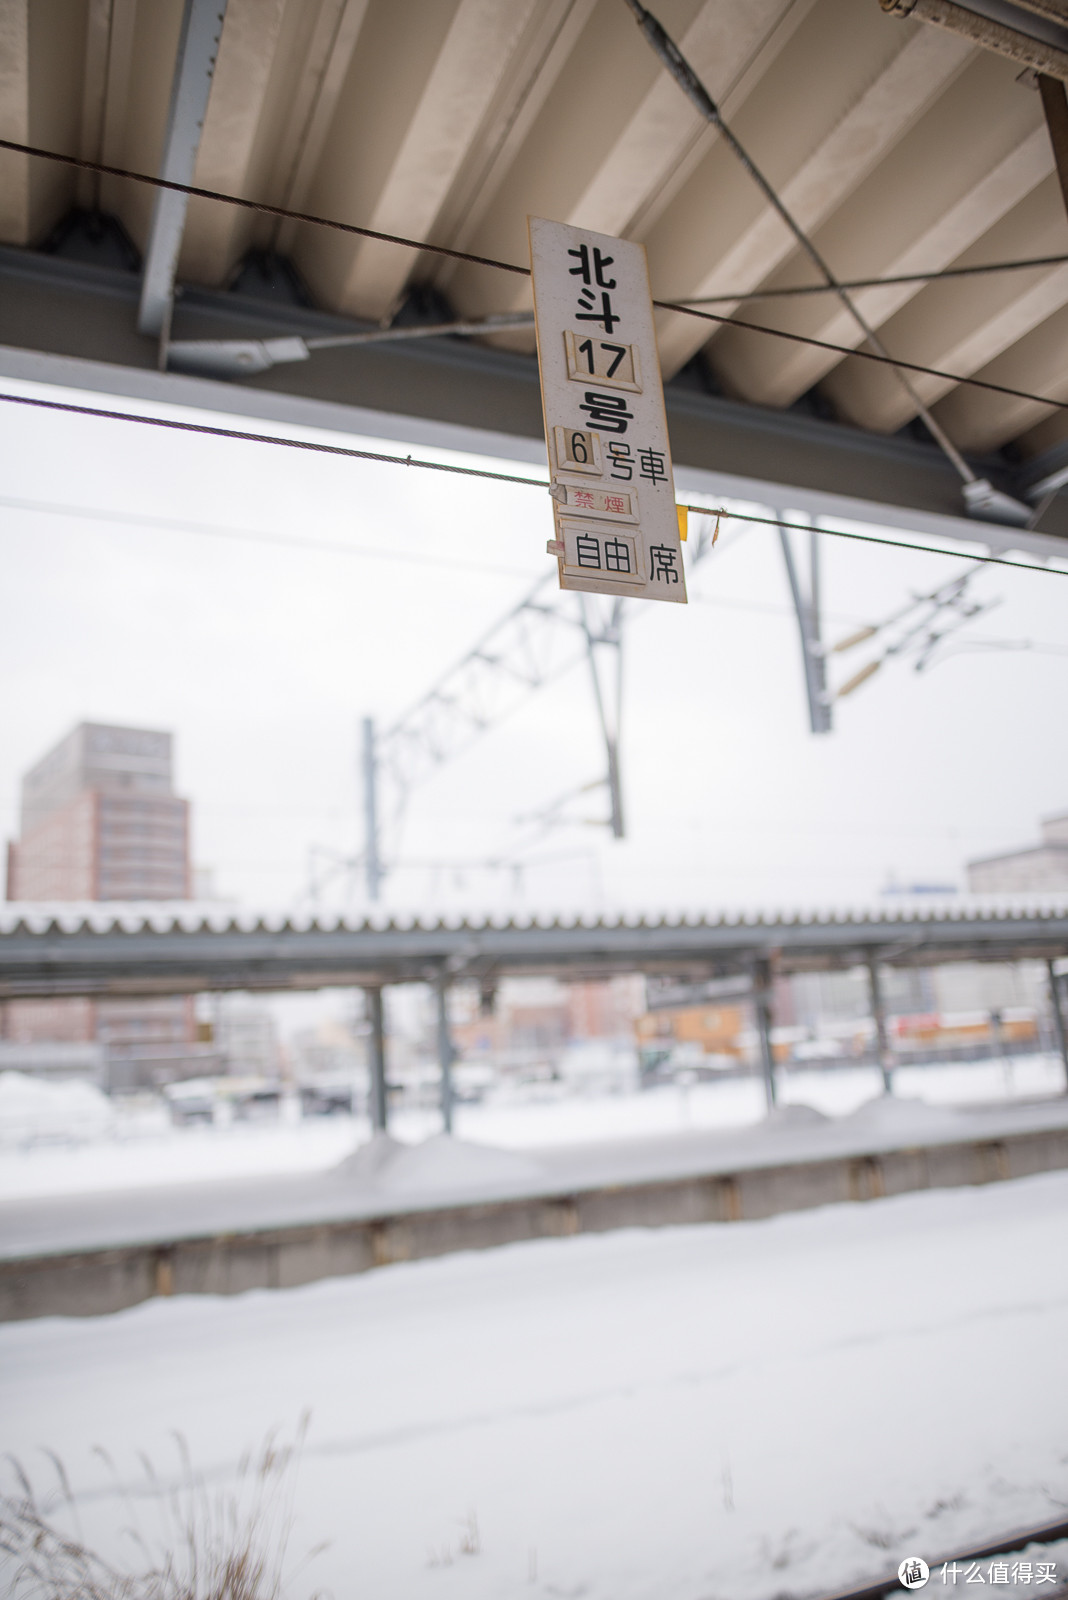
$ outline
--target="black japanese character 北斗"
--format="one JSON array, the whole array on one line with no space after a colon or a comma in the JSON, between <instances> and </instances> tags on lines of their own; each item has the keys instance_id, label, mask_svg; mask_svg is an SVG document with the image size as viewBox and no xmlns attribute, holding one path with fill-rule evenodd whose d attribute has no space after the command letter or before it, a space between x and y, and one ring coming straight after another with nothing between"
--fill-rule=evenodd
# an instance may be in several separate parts
<instances>
[{"instance_id":1,"label":"black japanese character \u5317\u6597","mask_svg":"<svg viewBox=\"0 0 1068 1600\"><path fill-rule=\"evenodd\" d=\"M622 319L613 311L609 293L602 291L600 297L600 309L596 309L596 295L592 289L583 289L578 301L580 309L575 312L575 320L593 322L602 326L607 334L611 335L616 325Z\"/></svg>"},{"instance_id":2,"label":"black japanese character \u5317\u6597","mask_svg":"<svg viewBox=\"0 0 1068 1600\"><path fill-rule=\"evenodd\" d=\"M598 246L592 249L592 271L590 247L584 244L575 249L569 249L568 254L578 260L579 265L568 270L570 274L580 276L584 284L588 286L592 283L603 290L613 290L616 286L616 279L604 277L605 270L614 264L614 258L603 254Z\"/></svg>"}]
</instances>

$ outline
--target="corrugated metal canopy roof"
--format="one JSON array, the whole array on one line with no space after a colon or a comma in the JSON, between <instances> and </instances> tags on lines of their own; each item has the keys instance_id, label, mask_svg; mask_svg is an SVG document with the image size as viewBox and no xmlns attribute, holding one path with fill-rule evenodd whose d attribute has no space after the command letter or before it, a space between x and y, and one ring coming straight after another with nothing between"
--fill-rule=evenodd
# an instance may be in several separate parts
<instances>
[{"instance_id":1,"label":"corrugated metal canopy roof","mask_svg":"<svg viewBox=\"0 0 1068 1600\"><path fill-rule=\"evenodd\" d=\"M836 910L737 911L706 915L524 918L317 917L186 905L9 905L0 911L0 999L53 995L141 995L234 989L263 990L436 980L494 981L500 976L539 973L573 978L639 971L681 977L752 971L757 961L773 959L781 972L841 969L874 957L893 965L918 966L965 960L1061 959L1068 951L1068 901L1061 897L951 899L937 904L853 907Z\"/></svg>"},{"instance_id":2,"label":"corrugated metal canopy roof","mask_svg":"<svg viewBox=\"0 0 1068 1600\"><path fill-rule=\"evenodd\" d=\"M659 64L622 0L229 0L193 178L206 187L514 262L525 262L528 212L644 241L657 297L685 300L812 284L814 271L740 165ZM655 9L787 204L843 280L882 278L1068 252L1068 229L1039 95L1021 81L1019 65L941 29L885 15L875 0L658 0ZM0 118L5 136L148 173L160 172L182 23L182 0L5 0L0 17ZM240 300L301 285L317 310L369 324L404 315L476 317L530 308L529 282L501 272L192 199L181 237L178 281ZM857 302L896 356L1068 401L1068 263L1019 271L857 290ZM914 422L915 408L891 371L849 356L664 312L658 318L664 378L747 405L836 420L869 435L893 436ZM148 246L155 198L147 188L0 151L0 243L122 269L119 235L93 233L86 213L115 218L139 253ZM915 386L957 445L988 469L1035 478L1068 461L1068 412L923 376ZM854 347L862 337L833 294L716 304L758 323ZM29 311L0 324L5 342L153 366L148 341L88 345L39 331ZM352 351L315 355L331 394L360 404L360 363ZM534 335L517 331L490 342L529 355Z\"/></svg>"}]
</instances>

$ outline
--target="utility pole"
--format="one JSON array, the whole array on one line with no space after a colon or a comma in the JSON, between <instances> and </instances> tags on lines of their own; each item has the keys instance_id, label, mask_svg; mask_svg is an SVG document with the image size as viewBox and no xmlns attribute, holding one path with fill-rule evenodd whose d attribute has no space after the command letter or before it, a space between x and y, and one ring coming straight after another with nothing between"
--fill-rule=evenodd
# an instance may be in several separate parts
<instances>
[{"instance_id":1,"label":"utility pole","mask_svg":"<svg viewBox=\"0 0 1068 1600\"><path fill-rule=\"evenodd\" d=\"M1068 1093L1068 1031L1065 1020L1060 979L1055 970L1054 960L1052 958L1047 961L1047 970L1049 979L1051 1003L1056 1033L1065 1072L1065 1092Z\"/></svg>"},{"instance_id":2,"label":"utility pole","mask_svg":"<svg viewBox=\"0 0 1068 1600\"><path fill-rule=\"evenodd\" d=\"M892 1063L887 1032L885 1005L876 951L868 952L866 960L869 983L870 1011L875 1028L878 1063L882 1076L884 1093L892 1095Z\"/></svg>"},{"instance_id":3,"label":"utility pole","mask_svg":"<svg viewBox=\"0 0 1068 1600\"><path fill-rule=\"evenodd\" d=\"M370 1105L372 1129L374 1133L386 1133L388 1120L383 993L381 987L375 986L364 989L367 1020L370 1026L369 1043L370 1090Z\"/></svg>"},{"instance_id":4,"label":"utility pole","mask_svg":"<svg viewBox=\"0 0 1068 1600\"><path fill-rule=\"evenodd\" d=\"M771 1039L772 1015L772 969L770 960L761 960L756 963L753 976L753 1000L760 1048L761 1064L766 1100L766 1106L769 1113L775 1108L777 1098L773 1049Z\"/></svg>"},{"instance_id":5,"label":"utility pole","mask_svg":"<svg viewBox=\"0 0 1068 1600\"><path fill-rule=\"evenodd\" d=\"M1001 1062L1006 1096L1012 1093L1014 1085L1014 1064L1007 1048L1003 1025L1003 1012L996 1008L989 1012L988 1022L993 1049Z\"/></svg>"},{"instance_id":6,"label":"utility pole","mask_svg":"<svg viewBox=\"0 0 1068 1600\"><path fill-rule=\"evenodd\" d=\"M443 971L435 981L437 1005L437 1043L441 1090L441 1109L445 1134L451 1134L453 1121L453 1091L452 1076L453 1046L448 1023L448 978Z\"/></svg>"},{"instance_id":7,"label":"utility pole","mask_svg":"<svg viewBox=\"0 0 1068 1600\"><path fill-rule=\"evenodd\" d=\"M593 595L579 594L582 630L584 634L595 702L606 753L606 785L609 795L611 832L614 838L621 839L625 833L619 749L622 696L622 637L623 601L617 598L609 601L602 620L598 623Z\"/></svg>"},{"instance_id":8,"label":"utility pole","mask_svg":"<svg viewBox=\"0 0 1068 1600\"><path fill-rule=\"evenodd\" d=\"M815 734L831 732L832 716L826 688L826 661L821 639L820 606L820 537L817 529L811 529L809 535L809 585L807 595L803 593L787 527L780 525L779 532L786 570L799 630L802 653L804 677L811 732Z\"/></svg>"},{"instance_id":9,"label":"utility pole","mask_svg":"<svg viewBox=\"0 0 1068 1600\"><path fill-rule=\"evenodd\" d=\"M374 720L366 716L363 720L363 744L362 759L364 798L364 825L366 885L369 899L374 903L379 899L383 870L381 861L378 822L377 769L377 758Z\"/></svg>"}]
</instances>

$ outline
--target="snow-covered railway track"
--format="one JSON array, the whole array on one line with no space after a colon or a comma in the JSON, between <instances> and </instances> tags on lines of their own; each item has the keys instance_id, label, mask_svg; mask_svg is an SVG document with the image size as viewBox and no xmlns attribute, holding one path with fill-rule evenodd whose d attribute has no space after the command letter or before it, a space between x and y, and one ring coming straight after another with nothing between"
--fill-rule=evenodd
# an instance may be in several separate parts
<instances>
[{"instance_id":1,"label":"snow-covered railway track","mask_svg":"<svg viewBox=\"0 0 1068 1600\"><path fill-rule=\"evenodd\" d=\"M1028 1573L1026 1578L1011 1579L1012 1567L1019 1566L1022 1553L1036 1546L1041 1547L1068 1540L1068 1518L1060 1518L1055 1522L1001 1534L993 1540L925 1560L930 1572L929 1582L937 1585L939 1594L948 1592L958 1582L991 1582L989 1573L968 1577L967 1572L982 1561L1009 1558L1009 1579L1005 1586L1015 1592L1021 1586L1034 1587L1033 1569L1040 1563L1034 1559L1027 1563ZM895 1572L864 1586L820 1597L820 1600L878 1600L907 1592L907 1587ZM1056 1568L1051 1585L1047 1577L1042 1578L1042 1593L1052 1600L1068 1595L1068 1565L1043 1562ZM1000 1585L1003 1580L999 1577L993 1580Z\"/></svg>"}]
</instances>

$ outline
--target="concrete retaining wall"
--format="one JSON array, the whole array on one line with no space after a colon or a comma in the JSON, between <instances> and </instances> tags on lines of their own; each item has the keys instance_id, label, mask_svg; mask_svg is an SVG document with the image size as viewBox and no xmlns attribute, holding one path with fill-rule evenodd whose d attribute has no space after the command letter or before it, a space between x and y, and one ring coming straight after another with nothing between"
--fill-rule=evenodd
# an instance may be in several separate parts
<instances>
[{"instance_id":1,"label":"concrete retaining wall","mask_svg":"<svg viewBox=\"0 0 1068 1600\"><path fill-rule=\"evenodd\" d=\"M560 1194L239 1233L177 1239L167 1242L0 1261L0 1321L55 1315L85 1316L112 1313L161 1294L236 1294L251 1289L286 1288L395 1263L528 1240L608 1231L613 1229L752 1220L828 1204L863 1201L917 1190L974 1185L1068 1168L1068 1128L1009 1135L995 1141L953 1143L622 1186L603 1187Z\"/></svg>"}]
</instances>

